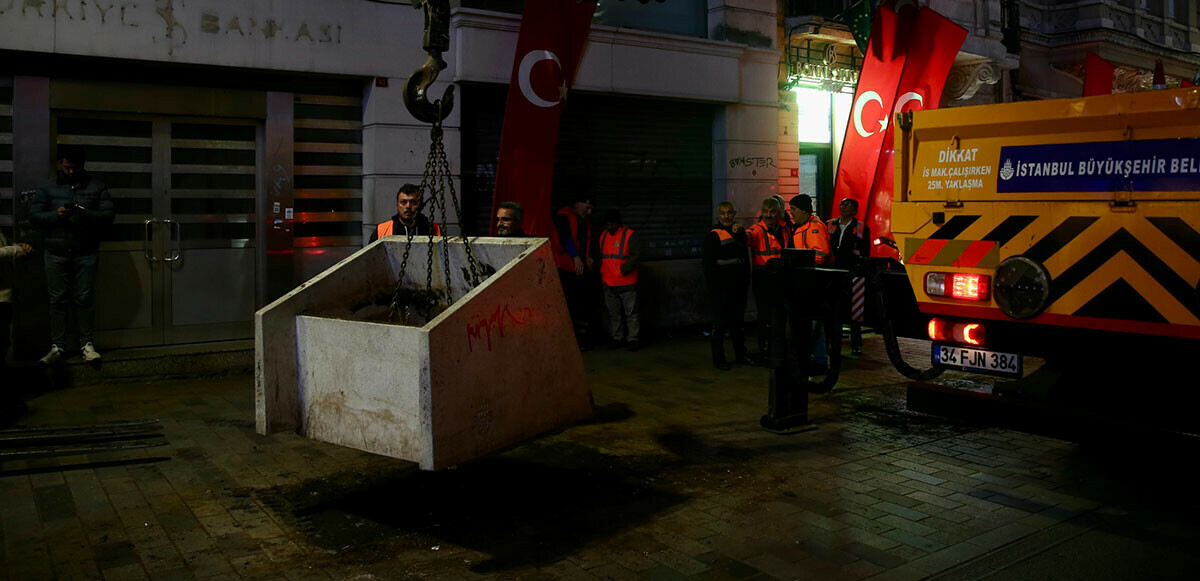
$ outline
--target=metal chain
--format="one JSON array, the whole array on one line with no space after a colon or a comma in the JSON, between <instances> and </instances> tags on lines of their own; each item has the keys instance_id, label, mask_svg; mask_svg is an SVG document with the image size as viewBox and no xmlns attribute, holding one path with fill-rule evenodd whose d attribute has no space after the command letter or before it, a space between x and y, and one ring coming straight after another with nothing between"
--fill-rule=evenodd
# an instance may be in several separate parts
<instances>
[{"instance_id":1,"label":"metal chain","mask_svg":"<svg viewBox=\"0 0 1200 581\"><path fill-rule=\"evenodd\" d=\"M472 287L479 285L482 279L482 269L479 265L474 255L473 248L464 231L460 232L466 254ZM458 224L463 224L461 210L456 191L452 180L446 180L449 188L449 197L453 205ZM443 143L439 142L437 146L438 159L446 175L449 176L450 170Z\"/></svg>"},{"instance_id":2,"label":"metal chain","mask_svg":"<svg viewBox=\"0 0 1200 581\"><path fill-rule=\"evenodd\" d=\"M432 318L432 311L438 300L433 288L433 258L435 247L435 238L432 226L439 217L443 226L449 219L445 198L448 189L458 224L463 224L461 208L458 201L443 140L444 133L440 120L433 123L431 130L431 145L420 187L422 201L417 212L427 210L430 223L426 269L426 285L427 299L422 306L427 319ZM402 323L407 323L409 311L408 305L400 306L400 296L416 228L409 228L407 234L404 253L398 274L398 280L392 297L389 321L400 315ZM464 245L472 287L477 286L483 279L482 270L477 261L469 239L460 227L460 237ZM452 302L451 272L449 266L449 236L442 235L443 270L446 286L446 302Z\"/></svg>"},{"instance_id":3,"label":"metal chain","mask_svg":"<svg viewBox=\"0 0 1200 581\"><path fill-rule=\"evenodd\" d=\"M431 203L436 211L437 195L431 190L438 180L436 164L433 155L433 151L437 144L441 142L443 135L440 119L433 123L431 130L431 150L427 160L420 187L421 201L418 211L424 210L427 203ZM432 318L432 310L436 300L433 290L432 278L433 274L434 232L434 211L429 211L429 226L427 246L426 282L427 300L425 307L426 320ZM427 191L432 192L429 197L424 196Z\"/></svg>"}]
</instances>

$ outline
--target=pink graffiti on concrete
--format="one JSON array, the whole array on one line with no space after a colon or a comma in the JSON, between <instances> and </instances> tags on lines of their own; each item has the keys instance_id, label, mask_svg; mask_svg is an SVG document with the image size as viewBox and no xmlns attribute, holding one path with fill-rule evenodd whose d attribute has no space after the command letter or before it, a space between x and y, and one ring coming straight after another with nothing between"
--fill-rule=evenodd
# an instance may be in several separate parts
<instances>
[{"instance_id":1,"label":"pink graffiti on concrete","mask_svg":"<svg viewBox=\"0 0 1200 581\"><path fill-rule=\"evenodd\" d=\"M486 339L487 348L490 353L493 347L492 338L492 331L496 330L499 336L503 338L506 324L524 325L528 323L532 316L532 309L528 307L518 310L517 314L513 313L508 304L497 306L492 314L478 316L474 322L467 325L467 335L469 351L473 352L473 346L474 342Z\"/></svg>"}]
</instances>

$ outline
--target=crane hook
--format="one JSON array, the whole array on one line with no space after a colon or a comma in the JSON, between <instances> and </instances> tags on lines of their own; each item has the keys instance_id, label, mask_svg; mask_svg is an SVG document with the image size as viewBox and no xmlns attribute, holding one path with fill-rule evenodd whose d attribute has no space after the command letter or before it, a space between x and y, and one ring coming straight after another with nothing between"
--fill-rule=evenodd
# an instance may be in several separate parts
<instances>
[{"instance_id":1,"label":"crane hook","mask_svg":"<svg viewBox=\"0 0 1200 581\"><path fill-rule=\"evenodd\" d=\"M431 103L428 99L428 90L436 80L440 71L445 69L447 65L442 57L442 53L449 50L449 0L413 0L413 8L424 9L425 23L423 42L423 47L429 55L425 61L406 81L402 97L408 111L418 120L432 124L438 124L449 115L453 108L454 85L449 85L441 99Z\"/></svg>"}]
</instances>

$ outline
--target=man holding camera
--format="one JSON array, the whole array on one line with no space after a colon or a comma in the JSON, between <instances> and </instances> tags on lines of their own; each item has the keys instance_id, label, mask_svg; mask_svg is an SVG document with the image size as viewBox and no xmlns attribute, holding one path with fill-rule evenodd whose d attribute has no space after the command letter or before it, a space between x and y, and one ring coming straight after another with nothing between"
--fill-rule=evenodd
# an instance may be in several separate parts
<instances>
[{"instance_id":1,"label":"man holding camera","mask_svg":"<svg viewBox=\"0 0 1200 581\"><path fill-rule=\"evenodd\" d=\"M40 361L44 364L52 364L62 360L66 343L68 311L72 303L75 307L79 342L84 361L95 362L101 357L92 344L95 316L93 290L98 259L98 252L103 229L114 221L115 215L110 195L103 183L91 177L84 169L84 149L59 146L58 178L38 187L30 205L29 219L32 225L44 230L45 266L50 304L51 349Z\"/></svg>"}]
</instances>

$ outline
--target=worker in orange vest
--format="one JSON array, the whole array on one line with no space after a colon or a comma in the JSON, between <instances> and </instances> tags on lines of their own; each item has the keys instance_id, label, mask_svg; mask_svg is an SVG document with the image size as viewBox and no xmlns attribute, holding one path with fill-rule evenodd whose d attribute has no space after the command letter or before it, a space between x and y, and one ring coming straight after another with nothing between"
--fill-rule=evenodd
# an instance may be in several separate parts
<instances>
[{"instance_id":1,"label":"worker in orange vest","mask_svg":"<svg viewBox=\"0 0 1200 581\"><path fill-rule=\"evenodd\" d=\"M773 198L768 198L762 201L759 221L746 230L747 242L750 252L752 271L751 277L755 294L759 353L758 358L763 364L769 360L768 344L770 313L771 308L770 295L766 287L766 266L769 261L780 257L782 249L789 247L790 243L787 230L781 221L783 210L778 201Z\"/></svg>"},{"instance_id":2,"label":"worker in orange vest","mask_svg":"<svg viewBox=\"0 0 1200 581\"><path fill-rule=\"evenodd\" d=\"M815 251L815 261L817 265L822 265L830 258L830 245L827 225L814 214L811 197L803 193L792 198L789 202L792 218L796 225L792 237L793 243L791 247L799 249L811 249Z\"/></svg>"},{"instance_id":3,"label":"worker in orange vest","mask_svg":"<svg viewBox=\"0 0 1200 581\"><path fill-rule=\"evenodd\" d=\"M826 224L815 214L811 197L805 194L800 194L792 198L789 202L792 217L796 225L792 247L800 249L812 249L815 253L815 263L822 266L831 256L829 237ZM814 321L811 326L812 340L812 361L813 365L810 369L816 376L828 372L828 359L824 326L820 321Z\"/></svg>"},{"instance_id":4,"label":"worker in orange vest","mask_svg":"<svg viewBox=\"0 0 1200 581\"><path fill-rule=\"evenodd\" d=\"M600 237L601 264L600 269L604 290L605 303L610 319L613 347L624 345L632 352L640 349L638 304L637 297L638 265L640 254L640 245L635 230L624 226L620 211L613 210L606 213L605 228Z\"/></svg>"},{"instance_id":5,"label":"worker in orange vest","mask_svg":"<svg viewBox=\"0 0 1200 581\"><path fill-rule=\"evenodd\" d=\"M397 213L388 221L378 224L369 241L374 242L383 237L394 235L405 236L427 236L431 234L435 236L442 236L442 231L440 226L419 212L422 202L422 195L419 187L409 182L400 187L396 195L396 201Z\"/></svg>"},{"instance_id":6,"label":"worker in orange vest","mask_svg":"<svg viewBox=\"0 0 1200 581\"><path fill-rule=\"evenodd\" d=\"M570 315L574 323L577 341L582 349L588 349L586 339L591 313L587 298L589 294L585 273L595 267L591 252L592 242L588 218L593 210L592 198L585 196L578 196L574 202L560 209L553 218L555 230L550 237L552 250Z\"/></svg>"},{"instance_id":7,"label":"worker in orange vest","mask_svg":"<svg viewBox=\"0 0 1200 581\"><path fill-rule=\"evenodd\" d=\"M712 317L712 324L710 340L713 366L721 370L729 370L731 365L725 360L724 335L728 331L733 344L735 361L740 364L749 364L743 329L750 274L746 229L736 222L736 208L730 201L723 201L718 206L718 221L704 238L703 243L702 265L709 292Z\"/></svg>"}]
</instances>

